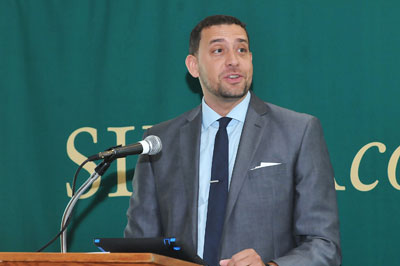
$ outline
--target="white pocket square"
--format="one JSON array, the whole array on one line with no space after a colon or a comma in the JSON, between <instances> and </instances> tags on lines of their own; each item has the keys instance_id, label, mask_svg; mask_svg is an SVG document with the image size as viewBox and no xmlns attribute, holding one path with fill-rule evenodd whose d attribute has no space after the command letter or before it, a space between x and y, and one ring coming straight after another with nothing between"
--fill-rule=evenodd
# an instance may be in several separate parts
<instances>
[{"instance_id":1,"label":"white pocket square","mask_svg":"<svg viewBox=\"0 0 400 266\"><path fill-rule=\"evenodd\" d=\"M281 163L269 162L261 162L260 165L255 167L249 170L253 170L265 167L273 166L278 165L282 164Z\"/></svg>"}]
</instances>

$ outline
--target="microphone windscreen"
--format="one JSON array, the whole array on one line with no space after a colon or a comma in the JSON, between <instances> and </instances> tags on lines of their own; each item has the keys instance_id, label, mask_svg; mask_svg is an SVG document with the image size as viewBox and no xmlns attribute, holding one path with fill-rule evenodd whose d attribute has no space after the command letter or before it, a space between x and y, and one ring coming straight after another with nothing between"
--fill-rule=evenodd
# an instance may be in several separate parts
<instances>
[{"instance_id":1,"label":"microphone windscreen","mask_svg":"<svg viewBox=\"0 0 400 266\"><path fill-rule=\"evenodd\" d=\"M150 148L148 154L150 155L154 155L158 153L162 150L162 145L161 141L159 137L154 135L151 135L147 137L143 140L145 141L149 144Z\"/></svg>"}]
</instances>

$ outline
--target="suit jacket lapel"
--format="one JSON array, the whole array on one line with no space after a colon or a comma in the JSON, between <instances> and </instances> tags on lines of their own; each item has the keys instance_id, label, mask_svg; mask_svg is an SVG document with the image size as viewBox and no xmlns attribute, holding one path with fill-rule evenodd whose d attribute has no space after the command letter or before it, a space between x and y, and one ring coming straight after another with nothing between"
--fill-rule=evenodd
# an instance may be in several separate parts
<instances>
[{"instance_id":1,"label":"suit jacket lapel","mask_svg":"<svg viewBox=\"0 0 400 266\"><path fill-rule=\"evenodd\" d=\"M191 234L191 240L194 248L197 250L197 225L198 217L197 219L199 178L199 156L202 118L201 113L201 105L188 113L187 117L188 123L180 129L180 153L181 165L183 172L183 177L187 195L190 212L191 212L188 218L189 223L187 233Z\"/></svg>"},{"instance_id":2,"label":"suit jacket lapel","mask_svg":"<svg viewBox=\"0 0 400 266\"><path fill-rule=\"evenodd\" d=\"M253 160L254 154L258 147L262 137L268 121L268 117L266 117L268 110L267 105L260 99L253 94L252 94L243 129L232 175L227 205L225 220L225 224L226 224L231 214L240 191L244 182L247 177L247 173L251 166Z\"/></svg>"}]
</instances>

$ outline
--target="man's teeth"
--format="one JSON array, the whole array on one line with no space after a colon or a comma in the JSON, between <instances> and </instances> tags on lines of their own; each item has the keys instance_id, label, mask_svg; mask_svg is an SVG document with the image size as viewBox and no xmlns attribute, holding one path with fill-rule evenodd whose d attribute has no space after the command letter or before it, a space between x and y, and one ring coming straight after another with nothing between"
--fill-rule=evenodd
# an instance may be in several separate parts
<instances>
[{"instance_id":1,"label":"man's teeth","mask_svg":"<svg viewBox=\"0 0 400 266\"><path fill-rule=\"evenodd\" d=\"M233 79L234 78L238 78L240 76L238 75L228 75L230 76L228 77Z\"/></svg>"}]
</instances>

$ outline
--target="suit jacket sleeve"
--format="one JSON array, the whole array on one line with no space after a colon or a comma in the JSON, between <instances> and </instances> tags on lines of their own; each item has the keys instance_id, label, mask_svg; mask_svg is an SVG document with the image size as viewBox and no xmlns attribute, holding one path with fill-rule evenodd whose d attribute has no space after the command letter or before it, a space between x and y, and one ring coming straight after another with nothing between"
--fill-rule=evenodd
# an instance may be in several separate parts
<instances>
[{"instance_id":1,"label":"suit jacket sleeve","mask_svg":"<svg viewBox=\"0 0 400 266\"><path fill-rule=\"evenodd\" d=\"M133 183L133 194L130 200L130 204L127 213L128 222L124 232L124 237L133 237L137 238L146 237L154 237L161 236L162 232L160 220L158 200L156 194L156 190L155 179L150 161L153 157L146 155L141 155L138 160L135 171L132 183ZM140 189L135 189L140 187Z\"/></svg>"},{"instance_id":2,"label":"suit jacket sleeve","mask_svg":"<svg viewBox=\"0 0 400 266\"><path fill-rule=\"evenodd\" d=\"M279 266L294 265L300 266L323 265L340 265L341 261L340 243L338 214L336 198L336 192L334 188L334 176L328 153L319 120L313 117L309 120L300 145L297 161L294 168L295 188L293 219L293 232L297 248L293 249L283 256L274 260Z\"/></svg>"}]
</instances>

